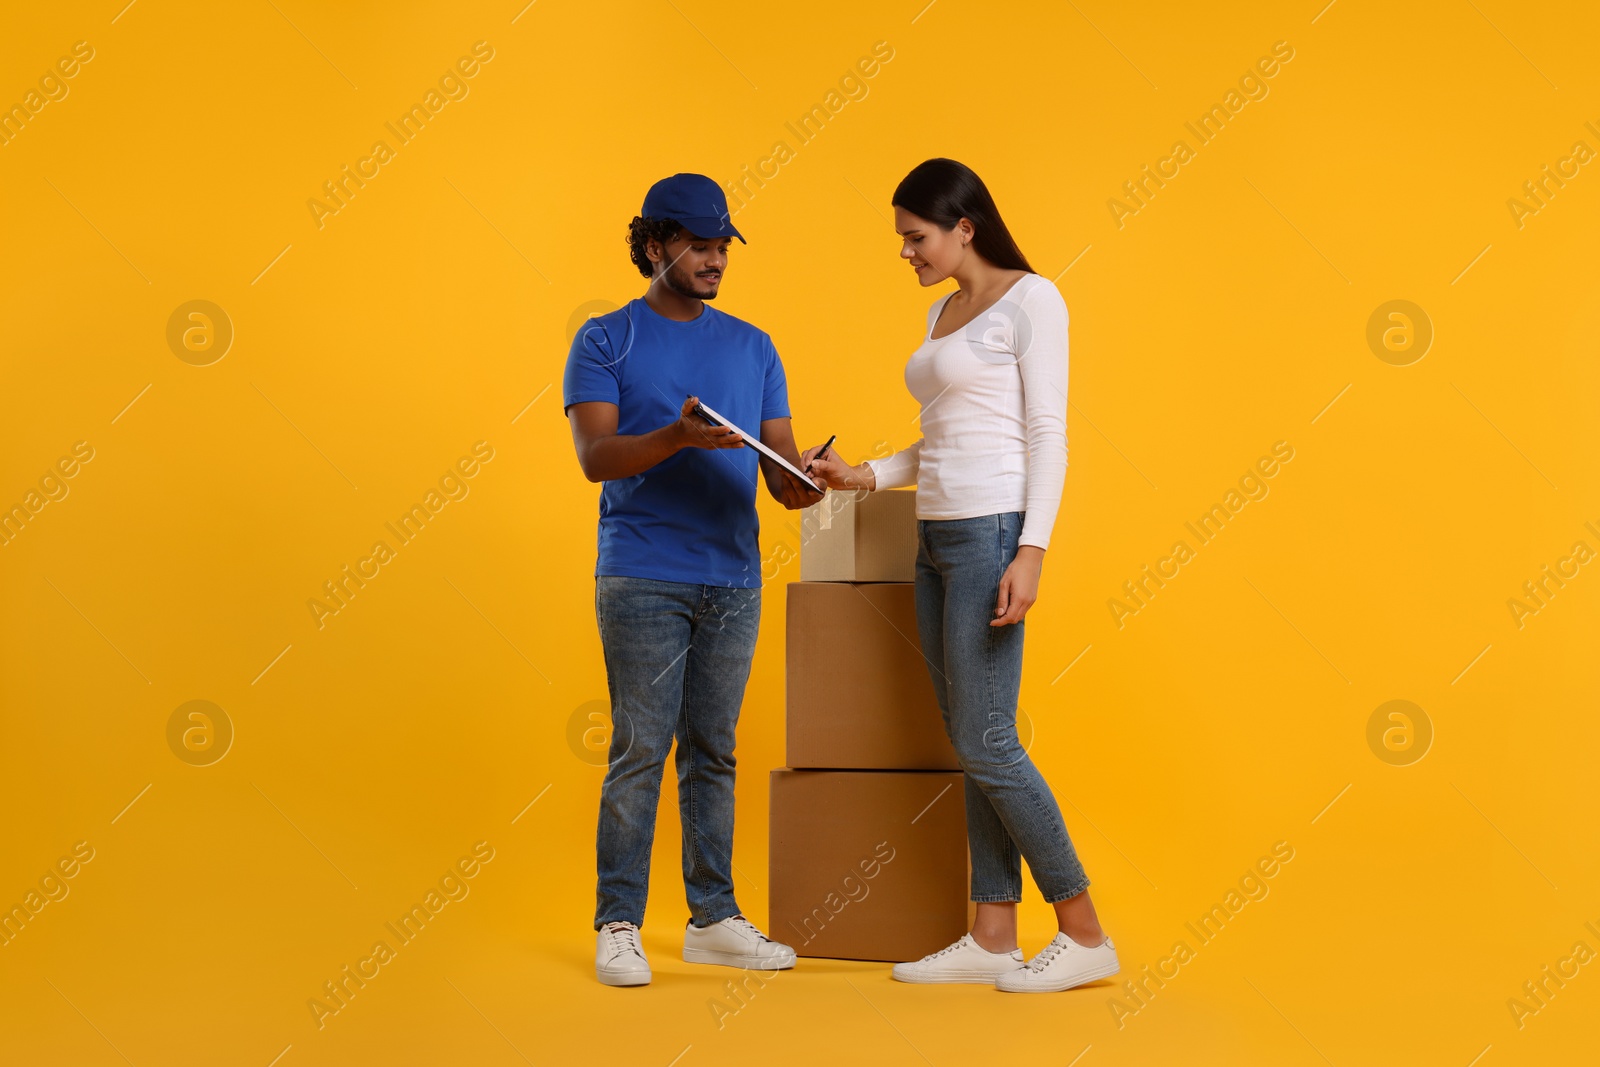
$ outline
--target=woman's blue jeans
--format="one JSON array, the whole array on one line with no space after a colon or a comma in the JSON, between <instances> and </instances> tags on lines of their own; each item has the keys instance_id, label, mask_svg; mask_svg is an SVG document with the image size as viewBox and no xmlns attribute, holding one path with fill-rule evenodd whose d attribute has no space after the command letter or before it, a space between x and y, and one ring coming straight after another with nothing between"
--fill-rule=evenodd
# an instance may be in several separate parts
<instances>
[{"instance_id":1,"label":"woman's blue jeans","mask_svg":"<svg viewBox=\"0 0 1600 1067\"><path fill-rule=\"evenodd\" d=\"M978 902L1015 902L1021 899L1021 858L1025 859L1048 904L1076 896L1089 886L1053 794L1018 739L1016 723L1026 621L992 628L1001 575L1016 556L1024 512L1011 512L956 520L917 520L918 550L915 573L915 601L922 648L945 725L964 772L968 837L972 862L971 899Z\"/></svg>"},{"instance_id":2,"label":"woman's blue jeans","mask_svg":"<svg viewBox=\"0 0 1600 1067\"><path fill-rule=\"evenodd\" d=\"M731 878L734 820L735 730L751 665L761 614L761 589L690 584L631 577L599 576L596 580L596 611L604 654L613 721L608 770L602 783L597 832L597 896L594 929L610 921L644 922L653 840L665 761L675 739L682 840L682 870L692 924L703 927L741 913Z\"/></svg>"}]
</instances>

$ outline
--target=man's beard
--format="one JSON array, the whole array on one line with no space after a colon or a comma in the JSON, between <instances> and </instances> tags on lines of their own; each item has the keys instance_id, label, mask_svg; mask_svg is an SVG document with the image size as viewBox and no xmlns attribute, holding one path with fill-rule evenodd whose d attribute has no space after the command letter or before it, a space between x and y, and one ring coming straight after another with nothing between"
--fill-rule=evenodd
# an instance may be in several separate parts
<instances>
[{"instance_id":1,"label":"man's beard","mask_svg":"<svg viewBox=\"0 0 1600 1067\"><path fill-rule=\"evenodd\" d=\"M716 288L710 288L703 292L697 288L697 278L693 273L673 265L667 269L664 280L667 287L680 295L693 299L710 300L716 297Z\"/></svg>"}]
</instances>

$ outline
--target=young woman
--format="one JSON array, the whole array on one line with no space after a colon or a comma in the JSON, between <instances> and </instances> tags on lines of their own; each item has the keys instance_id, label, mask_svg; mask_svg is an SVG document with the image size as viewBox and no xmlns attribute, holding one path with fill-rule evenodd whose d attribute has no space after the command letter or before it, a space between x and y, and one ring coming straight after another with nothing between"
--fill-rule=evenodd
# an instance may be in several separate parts
<instances>
[{"instance_id":1,"label":"young woman","mask_svg":"<svg viewBox=\"0 0 1600 1067\"><path fill-rule=\"evenodd\" d=\"M959 287L932 303L922 341L906 365L905 383L921 404L922 440L886 458L849 465L832 450L807 449L801 462L833 488L878 490L916 484L918 543L915 595L920 638L944 722L963 768L976 919L969 934L917 962L896 964L892 977L907 982L980 982L1008 991L1056 991L1117 973L1120 964L1087 893L1088 882L1051 791L1017 738L1016 721L1026 613L1037 599L1041 568L1061 496L1066 466L1067 308L1052 283L1034 273L1005 226L986 186L969 167L938 157L918 165L898 186L892 199L901 251L924 288L953 278ZM1060 934L1026 964L1016 938L1023 857L1059 921Z\"/></svg>"}]
</instances>

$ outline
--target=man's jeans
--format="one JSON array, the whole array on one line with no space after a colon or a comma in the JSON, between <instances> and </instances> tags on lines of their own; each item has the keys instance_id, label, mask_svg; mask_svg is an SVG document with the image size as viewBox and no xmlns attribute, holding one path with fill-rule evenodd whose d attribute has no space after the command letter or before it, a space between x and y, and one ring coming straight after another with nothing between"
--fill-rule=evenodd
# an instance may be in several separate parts
<instances>
[{"instance_id":1,"label":"man's jeans","mask_svg":"<svg viewBox=\"0 0 1600 1067\"><path fill-rule=\"evenodd\" d=\"M602 785L597 834L597 894L595 929L612 920L643 925L658 804L665 761L674 739L683 843L682 868L691 921L699 928L739 914L731 875L735 793L735 729L751 665L760 618L761 589L725 587L603 575L596 578L596 612L604 653L613 724L608 770Z\"/></svg>"},{"instance_id":2,"label":"man's jeans","mask_svg":"<svg viewBox=\"0 0 1600 1067\"><path fill-rule=\"evenodd\" d=\"M1055 797L1017 738L1016 720L1026 621L992 628L1000 578L1016 555L1024 512L1010 512L964 519L917 521L918 551L915 573L915 601L921 643L946 728L964 771L968 836L972 862L971 899L980 902L1021 901L1021 857L1025 857L1046 902L1053 903L1082 893L1090 884L1072 845Z\"/></svg>"}]
</instances>

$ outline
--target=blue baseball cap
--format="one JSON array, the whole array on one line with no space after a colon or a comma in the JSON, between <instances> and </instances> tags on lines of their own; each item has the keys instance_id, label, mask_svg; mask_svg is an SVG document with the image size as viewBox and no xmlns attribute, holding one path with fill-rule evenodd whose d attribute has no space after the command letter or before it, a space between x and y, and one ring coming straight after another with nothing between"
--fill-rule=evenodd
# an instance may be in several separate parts
<instances>
[{"instance_id":1,"label":"blue baseball cap","mask_svg":"<svg viewBox=\"0 0 1600 1067\"><path fill-rule=\"evenodd\" d=\"M646 194L641 212L643 217L674 220L697 236L705 238L736 237L743 243L747 243L731 222L724 192L714 180L704 175L692 173L679 173L654 183Z\"/></svg>"}]
</instances>

